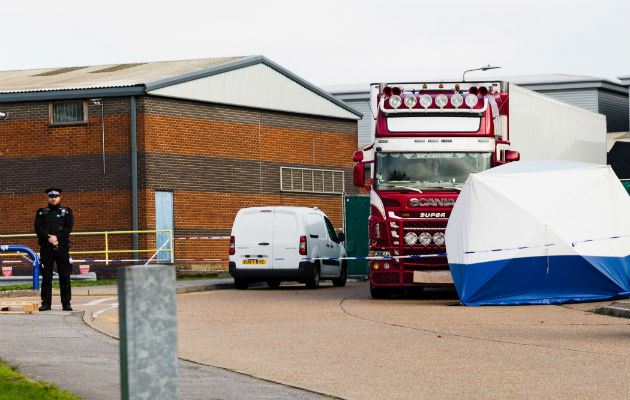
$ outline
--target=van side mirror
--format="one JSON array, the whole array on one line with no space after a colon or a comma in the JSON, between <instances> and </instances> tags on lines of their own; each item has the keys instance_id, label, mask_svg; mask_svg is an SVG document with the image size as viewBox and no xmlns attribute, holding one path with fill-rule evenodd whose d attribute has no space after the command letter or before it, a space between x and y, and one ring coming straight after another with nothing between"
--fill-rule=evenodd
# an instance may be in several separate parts
<instances>
[{"instance_id":1,"label":"van side mirror","mask_svg":"<svg viewBox=\"0 0 630 400\"><path fill-rule=\"evenodd\" d=\"M514 151L510 150L506 152L505 156L505 160L506 162L510 162L519 161L520 159L520 154L518 151Z\"/></svg>"},{"instance_id":2,"label":"van side mirror","mask_svg":"<svg viewBox=\"0 0 630 400\"><path fill-rule=\"evenodd\" d=\"M345 233L343 232L338 232L337 235L338 242L344 242L345 240Z\"/></svg>"}]
</instances>

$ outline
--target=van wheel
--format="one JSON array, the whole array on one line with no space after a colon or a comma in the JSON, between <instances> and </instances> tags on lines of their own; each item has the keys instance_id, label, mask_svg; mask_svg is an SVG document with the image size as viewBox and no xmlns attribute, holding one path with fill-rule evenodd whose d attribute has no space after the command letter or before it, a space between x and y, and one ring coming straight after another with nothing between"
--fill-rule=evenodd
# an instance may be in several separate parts
<instances>
[{"instance_id":1,"label":"van wheel","mask_svg":"<svg viewBox=\"0 0 630 400\"><path fill-rule=\"evenodd\" d=\"M306 287L310 289L314 289L318 288L320 280L320 268L318 262L314 267L311 276L307 278L306 282Z\"/></svg>"},{"instance_id":2,"label":"van wheel","mask_svg":"<svg viewBox=\"0 0 630 400\"><path fill-rule=\"evenodd\" d=\"M248 282L244 280L235 278L234 281L234 282L236 289L243 290L247 289L248 287Z\"/></svg>"},{"instance_id":3,"label":"van wheel","mask_svg":"<svg viewBox=\"0 0 630 400\"><path fill-rule=\"evenodd\" d=\"M334 286L338 287L342 287L346 285L347 277L347 266L345 262L342 265L340 274L339 278L332 279L332 282Z\"/></svg>"},{"instance_id":4,"label":"van wheel","mask_svg":"<svg viewBox=\"0 0 630 400\"><path fill-rule=\"evenodd\" d=\"M270 288L274 288L274 289L279 287L281 282L279 279L273 279L271 280L267 280L267 284Z\"/></svg>"}]
</instances>

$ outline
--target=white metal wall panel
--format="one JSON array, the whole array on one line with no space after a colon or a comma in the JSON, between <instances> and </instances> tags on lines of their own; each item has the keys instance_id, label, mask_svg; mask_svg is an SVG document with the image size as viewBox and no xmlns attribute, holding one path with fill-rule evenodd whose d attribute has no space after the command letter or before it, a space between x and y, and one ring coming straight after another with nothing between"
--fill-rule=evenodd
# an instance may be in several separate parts
<instances>
[{"instance_id":1,"label":"white metal wall panel","mask_svg":"<svg viewBox=\"0 0 630 400\"><path fill-rule=\"evenodd\" d=\"M599 112L607 116L607 132L627 132L629 129L629 101L628 96L625 96L600 90L598 94L599 100Z\"/></svg>"},{"instance_id":2,"label":"white metal wall panel","mask_svg":"<svg viewBox=\"0 0 630 400\"><path fill-rule=\"evenodd\" d=\"M577 106L593 112L599 112L598 105L598 97L596 88L587 88L589 89L575 90L577 89L569 90L545 91L536 91L539 92L569 104Z\"/></svg>"},{"instance_id":3,"label":"white metal wall panel","mask_svg":"<svg viewBox=\"0 0 630 400\"><path fill-rule=\"evenodd\" d=\"M251 66L211 76L166 87L148 93L184 99L266 109L357 120L359 117L290 79L262 63Z\"/></svg>"},{"instance_id":4,"label":"white metal wall panel","mask_svg":"<svg viewBox=\"0 0 630 400\"><path fill-rule=\"evenodd\" d=\"M363 118L358 121L358 143L360 147L366 146L372 143L371 132L371 120L372 118L370 106L368 98L355 100L344 100L342 96L336 96L342 99L345 103L363 114Z\"/></svg>"},{"instance_id":5,"label":"white metal wall panel","mask_svg":"<svg viewBox=\"0 0 630 400\"><path fill-rule=\"evenodd\" d=\"M509 88L510 98L510 115L509 124L511 149L521 152L521 159L561 159L606 164L606 120L605 116L563 102L518 86L511 83Z\"/></svg>"}]
</instances>

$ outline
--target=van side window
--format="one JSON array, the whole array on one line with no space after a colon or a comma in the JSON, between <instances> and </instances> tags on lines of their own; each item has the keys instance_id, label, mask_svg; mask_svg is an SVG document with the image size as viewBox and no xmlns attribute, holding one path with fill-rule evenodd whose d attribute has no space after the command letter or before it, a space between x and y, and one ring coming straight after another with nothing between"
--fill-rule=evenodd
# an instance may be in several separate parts
<instances>
[{"instance_id":1,"label":"van side window","mask_svg":"<svg viewBox=\"0 0 630 400\"><path fill-rule=\"evenodd\" d=\"M307 215L307 229L309 234L316 235L321 239L324 239L326 235L325 230L324 222L322 218L319 214L312 213Z\"/></svg>"},{"instance_id":2,"label":"van side window","mask_svg":"<svg viewBox=\"0 0 630 400\"><path fill-rule=\"evenodd\" d=\"M329 236L332 240L338 243L339 243L339 241L336 233L331 223L327 217L324 217Z\"/></svg>"}]
</instances>

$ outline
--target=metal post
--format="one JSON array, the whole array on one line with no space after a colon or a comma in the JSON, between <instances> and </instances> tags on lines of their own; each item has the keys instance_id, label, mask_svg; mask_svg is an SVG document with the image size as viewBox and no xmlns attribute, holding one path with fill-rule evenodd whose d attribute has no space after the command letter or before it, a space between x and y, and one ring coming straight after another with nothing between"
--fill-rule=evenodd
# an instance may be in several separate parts
<instances>
[{"instance_id":1,"label":"metal post","mask_svg":"<svg viewBox=\"0 0 630 400\"><path fill-rule=\"evenodd\" d=\"M102 144L103 172L104 176L106 173L105 152L105 139L104 118L104 101L101 100L101 115L102 135Z\"/></svg>"},{"instance_id":2,"label":"metal post","mask_svg":"<svg viewBox=\"0 0 630 400\"><path fill-rule=\"evenodd\" d=\"M139 231L138 212L138 182L137 161L137 157L136 112L136 100L134 96L131 96L130 100L131 130L130 134L131 138L131 181L132 203L132 231ZM137 251L139 247L138 240L138 233L133 233L133 249ZM134 252L133 259L138 259L139 257L137 252Z\"/></svg>"},{"instance_id":3,"label":"metal post","mask_svg":"<svg viewBox=\"0 0 630 400\"><path fill-rule=\"evenodd\" d=\"M105 259L106 265L109 265L109 259L108 254L109 250L108 241L108 232L106 232L104 233L105 245Z\"/></svg>"},{"instance_id":4,"label":"metal post","mask_svg":"<svg viewBox=\"0 0 630 400\"><path fill-rule=\"evenodd\" d=\"M177 336L175 290L175 270L173 266L165 265L139 266L120 267L118 276L120 355L121 398L125 400L146 399L178 399L178 379Z\"/></svg>"},{"instance_id":5,"label":"metal post","mask_svg":"<svg viewBox=\"0 0 630 400\"><path fill-rule=\"evenodd\" d=\"M173 231L171 230L169 230L169 234L171 254L170 261L172 265L174 262L174 246L173 235Z\"/></svg>"}]
</instances>

